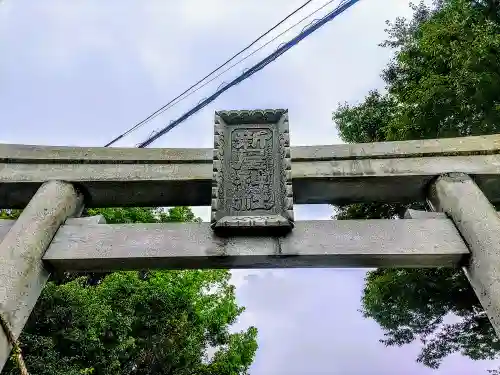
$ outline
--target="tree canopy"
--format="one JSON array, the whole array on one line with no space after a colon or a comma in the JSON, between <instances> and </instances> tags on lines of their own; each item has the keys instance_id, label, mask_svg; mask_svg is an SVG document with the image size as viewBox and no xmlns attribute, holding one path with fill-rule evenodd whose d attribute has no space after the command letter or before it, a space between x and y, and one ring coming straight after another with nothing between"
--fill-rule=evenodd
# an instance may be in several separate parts
<instances>
[{"instance_id":1,"label":"tree canopy","mask_svg":"<svg viewBox=\"0 0 500 375\"><path fill-rule=\"evenodd\" d=\"M353 106L346 104L339 107L334 115L342 139L348 142L368 142L382 140L397 140L492 134L500 131L500 104L499 100L500 70L500 8L498 0L491 0L482 5L465 0L440 1L433 10L422 4L414 7L414 18L410 21L400 18L389 24L388 32L389 38L381 46L395 48L395 56L383 72L382 77L386 84L386 92L371 91L361 104Z\"/></svg>"},{"instance_id":2,"label":"tree canopy","mask_svg":"<svg viewBox=\"0 0 500 375\"><path fill-rule=\"evenodd\" d=\"M340 136L345 142L366 142L433 138L500 133L500 1L439 0L431 7L423 5L413 6L414 14L410 20L400 18L388 25L388 39L380 46L394 49L394 57L381 74L386 86L384 91L372 90L360 104L341 104L333 114ZM380 269L368 272L362 300L362 311L365 316L374 319L383 328L385 337L382 341L387 345L402 345L419 340L424 347L416 360L436 369L447 355L458 352L473 359L492 359L500 355L500 343L467 280L460 270L448 269ZM339 208L338 218L390 218L401 217L407 207L423 208L421 202L410 205L396 204L355 204Z\"/></svg>"},{"instance_id":3,"label":"tree canopy","mask_svg":"<svg viewBox=\"0 0 500 375\"><path fill-rule=\"evenodd\" d=\"M24 358L31 375L79 375L83 374L106 375L151 375L155 374L190 375L245 375L257 350L256 328L252 327L240 332L231 332L230 328L244 309L236 304L235 287L230 284L230 273L226 270L184 270L177 271L116 272L99 274L69 273L54 276L44 289L26 325L20 338ZM108 223L163 222L179 222L196 220L191 210L186 207L177 207L167 210L148 208L93 209L86 211L88 215L103 214ZM7 364L2 373L12 375L20 373L12 361ZM0 218L14 218L19 212L0 210Z\"/></svg>"}]
</instances>

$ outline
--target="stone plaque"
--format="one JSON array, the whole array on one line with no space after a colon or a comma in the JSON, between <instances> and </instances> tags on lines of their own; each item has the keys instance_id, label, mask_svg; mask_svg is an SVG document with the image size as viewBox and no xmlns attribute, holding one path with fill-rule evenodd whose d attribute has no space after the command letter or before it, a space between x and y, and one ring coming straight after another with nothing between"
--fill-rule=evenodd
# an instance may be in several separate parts
<instances>
[{"instance_id":1,"label":"stone plaque","mask_svg":"<svg viewBox=\"0 0 500 375\"><path fill-rule=\"evenodd\" d=\"M215 133L213 169L214 171L212 193L212 227L216 233L232 235L243 234L284 234L293 228L293 200L291 178L291 166L287 110L279 110L260 110L220 111L215 113Z\"/></svg>"}]
</instances>

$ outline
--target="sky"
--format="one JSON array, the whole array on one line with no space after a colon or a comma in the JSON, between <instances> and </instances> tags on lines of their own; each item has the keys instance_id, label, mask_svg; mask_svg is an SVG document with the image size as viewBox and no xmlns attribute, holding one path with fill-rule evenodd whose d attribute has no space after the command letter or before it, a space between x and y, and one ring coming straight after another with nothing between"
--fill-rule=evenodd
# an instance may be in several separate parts
<instances>
[{"instance_id":1,"label":"sky","mask_svg":"<svg viewBox=\"0 0 500 375\"><path fill-rule=\"evenodd\" d=\"M173 1L89 0L57 1L0 0L0 143L82 146L102 146L179 94L300 5L305 0L193 0ZM475 362L455 354L446 359L437 372L414 362L420 347L387 348L379 342L382 332L375 322L363 318L359 312L366 269L296 269L292 270L240 270L232 272L239 303L247 307L236 328L254 325L259 329L258 350L250 375L340 374L347 375L425 375L429 374L458 375L485 374L493 363ZM313 34L256 75L234 88L155 143L151 147L213 147L213 118L215 110L265 108L289 108L291 145L312 145L341 143L330 116L339 103L361 101L369 90L384 87L379 74L391 57L391 51L377 46L384 38L385 21L411 14L407 0L361 0L358 4ZM132 147L209 95L223 82L232 79L299 32L310 20L295 28L243 63L120 142L117 146ZM328 205L295 206L296 220L329 219L333 213ZM302 12L260 45L327 1L315 0ZM209 208L199 206L193 210L204 219L208 218ZM335 1L316 16L323 15L339 2Z\"/></svg>"}]
</instances>

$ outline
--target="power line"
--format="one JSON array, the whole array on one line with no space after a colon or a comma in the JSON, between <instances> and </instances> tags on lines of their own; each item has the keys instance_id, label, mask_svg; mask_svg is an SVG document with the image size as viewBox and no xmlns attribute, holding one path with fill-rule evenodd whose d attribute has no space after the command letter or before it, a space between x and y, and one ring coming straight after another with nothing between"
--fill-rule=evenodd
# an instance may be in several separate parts
<instances>
[{"instance_id":1,"label":"power line","mask_svg":"<svg viewBox=\"0 0 500 375\"><path fill-rule=\"evenodd\" d=\"M168 132L213 101L219 96L230 88L238 84L263 68L318 29L335 18L360 0L343 0L338 7L316 22L314 22L291 40L280 47L274 52L259 62L232 81L198 104L190 110L153 135L138 145L139 148L144 148Z\"/></svg>"},{"instance_id":2,"label":"power line","mask_svg":"<svg viewBox=\"0 0 500 375\"><path fill-rule=\"evenodd\" d=\"M154 118L165 110L172 103L188 92L209 77L218 71L223 67L254 45L263 38L273 31L298 12L304 8L314 0L309 0L289 14L275 25L257 38L244 48L238 52L229 59L215 69L207 75L198 81L183 92L171 100L166 104L162 107L154 112L143 120L139 122L135 125L105 145L104 147L108 147L116 142L133 131L140 127Z\"/></svg>"},{"instance_id":3,"label":"power line","mask_svg":"<svg viewBox=\"0 0 500 375\"><path fill-rule=\"evenodd\" d=\"M285 43L274 52L249 69L245 71L238 77L230 82L225 86L219 89L213 94L200 102L193 108L147 139L138 145L139 148L144 148L174 128L178 125L213 101L219 96L230 88L240 83L262 69L277 58L328 22L332 20L360 0L343 0L338 7L316 22L314 22L309 26L303 29L301 33L287 43Z\"/></svg>"},{"instance_id":4,"label":"power line","mask_svg":"<svg viewBox=\"0 0 500 375\"><path fill-rule=\"evenodd\" d=\"M249 54L236 62L215 76L184 96L178 97L164 106L160 110L156 111L154 115L150 116L149 121L168 110L197 92L204 87L212 82L218 78L256 53L261 50L274 41L298 25L336 0L330 0L322 6L301 19L297 22L276 36L272 39ZM216 88L218 89L226 83L224 82Z\"/></svg>"}]
</instances>

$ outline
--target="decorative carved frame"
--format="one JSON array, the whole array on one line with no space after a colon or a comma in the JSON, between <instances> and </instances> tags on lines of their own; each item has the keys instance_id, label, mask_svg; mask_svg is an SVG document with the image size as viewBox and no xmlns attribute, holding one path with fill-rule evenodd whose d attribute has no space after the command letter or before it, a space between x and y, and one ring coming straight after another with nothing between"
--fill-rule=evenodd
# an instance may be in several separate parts
<instances>
[{"instance_id":1,"label":"decorative carved frame","mask_svg":"<svg viewBox=\"0 0 500 375\"><path fill-rule=\"evenodd\" d=\"M221 234L247 234L252 233L261 234L267 231L278 234L290 231L293 227L294 218L290 147L288 111L284 109L268 109L264 110L243 110L219 111L215 112L214 127L213 181L212 186L212 203L211 222L213 230ZM260 124L275 125L277 129L280 163L281 161L279 191L281 198L281 206L277 215L263 215L225 216L225 210L223 206L223 201L225 185L224 166L226 141L229 141L227 131L229 125Z\"/></svg>"}]
</instances>

